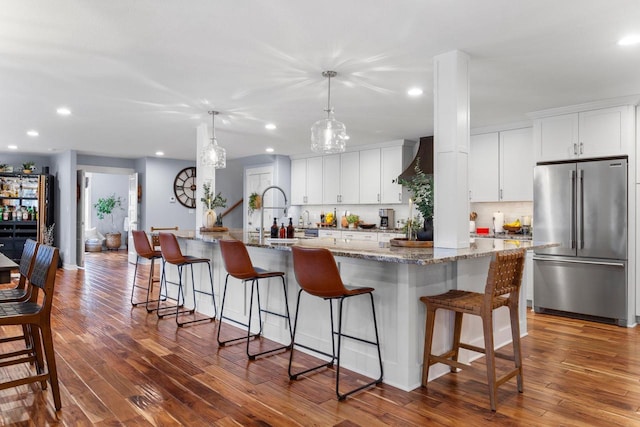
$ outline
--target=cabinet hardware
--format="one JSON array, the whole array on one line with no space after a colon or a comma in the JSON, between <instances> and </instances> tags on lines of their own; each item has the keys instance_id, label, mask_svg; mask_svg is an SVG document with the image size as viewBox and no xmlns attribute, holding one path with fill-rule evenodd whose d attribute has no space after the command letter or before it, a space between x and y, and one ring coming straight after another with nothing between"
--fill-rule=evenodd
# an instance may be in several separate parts
<instances>
[{"instance_id":1,"label":"cabinet hardware","mask_svg":"<svg viewBox=\"0 0 640 427\"><path fill-rule=\"evenodd\" d=\"M579 149L579 153L582 154L583 154L583 144L584 146L583 142L580 142Z\"/></svg>"},{"instance_id":2,"label":"cabinet hardware","mask_svg":"<svg viewBox=\"0 0 640 427\"><path fill-rule=\"evenodd\" d=\"M577 144L575 143L573 143L573 149L574 155L577 155L578 153L577 148Z\"/></svg>"}]
</instances>

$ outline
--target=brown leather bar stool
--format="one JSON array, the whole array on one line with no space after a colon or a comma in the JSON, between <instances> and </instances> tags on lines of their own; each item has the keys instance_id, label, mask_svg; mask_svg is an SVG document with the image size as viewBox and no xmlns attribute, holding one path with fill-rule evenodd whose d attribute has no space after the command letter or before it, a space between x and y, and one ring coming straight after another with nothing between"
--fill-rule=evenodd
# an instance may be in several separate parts
<instances>
[{"instance_id":1,"label":"brown leather bar stool","mask_svg":"<svg viewBox=\"0 0 640 427\"><path fill-rule=\"evenodd\" d=\"M159 236L161 251L165 263L167 263L177 266L179 282L171 282L165 277L161 284L165 285L165 293L167 283L178 284L178 289L177 302L175 308L175 314L176 322L179 327L197 322L210 321L214 321L217 314L217 308L215 302L213 280L210 260L206 258L200 258L182 254L176 236L171 233L160 233ZM196 307L196 293L211 295L214 309L214 316L184 321L179 320L181 314L191 314L195 313ZM210 281L211 293L196 289L193 270L193 264L207 263ZM190 267L191 272L191 276L193 303L193 308L182 310L181 309L186 301L186 288L183 284L182 273L185 266ZM168 314L160 309L156 312L161 319Z\"/></svg>"},{"instance_id":2,"label":"brown leather bar stool","mask_svg":"<svg viewBox=\"0 0 640 427\"><path fill-rule=\"evenodd\" d=\"M14 302L27 300L29 298L30 290L28 284L28 278L33 267L33 262L39 243L31 239L27 239L24 245L19 266L19 277L18 282L14 288L0 290L0 302Z\"/></svg>"},{"instance_id":3,"label":"brown leather bar stool","mask_svg":"<svg viewBox=\"0 0 640 427\"><path fill-rule=\"evenodd\" d=\"M262 313L264 313L286 318L288 325L290 338L292 339L292 331L288 303L287 290L284 272L269 271L253 266L248 252L243 242L236 240L219 240L220 247L223 260L227 272L221 305L220 320L225 319L247 328L246 336L220 341L220 331L222 327L222 321L218 326L217 341L221 347L229 343L246 340L246 353L250 360L254 360L258 356L290 348L291 343L261 352L251 353L249 347L250 339L260 337L263 331ZM244 283L251 281L251 290L248 325L223 315L229 276L240 280ZM283 290L286 314L278 313L263 308L260 301L259 282L262 279L277 278L281 278ZM258 309L259 329L258 333L251 333L251 325L253 310L254 290L257 297Z\"/></svg>"},{"instance_id":4,"label":"brown leather bar stool","mask_svg":"<svg viewBox=\"0 0 640 427\"><path fill-rule=\"evenodd\" d=\"M56 274L59 257L58 249L50 246L40 245L35 256L34 268L28 280L33 289L28 301L0 303L0 326L14 325L19 326L29 326L33 340L36 344L35 349L38 359L46 358L46 370L43 362L36 363L36 374L0 383L0 390L11 388L30 383L40 382L42 389L46 389L46 381L48 380L51 386L55 409L61 410L61 400L57 374L50 319ZM0 367L16 364L33 362L37 357L30 353L25 356L10 360L3 360ZM43 293L42 298L38 296L41 291Z\"/></svg>"},{"instance_id":5,"label":"brown leather bar stool","mask_svg":"<svg viewBox=\"0 0 640 427\"><path fill-rule=\"evenodd\" d=\"M367 387L381 383L383 376L383 368L378 333L373 294L374 289L369 287L363 288L347 289L342 282L334 257L329 250L322 248L307 248L292 246L294 273L301 288L298 294L293 334L293 340L289 363L288 372L291 380L296 380L299 376L326 366L330 367L336 362L336 384L335 389L338 400L343 400L348 396ZM368 383L344 393L340 393L339 385L340 377L340 366L341 342L343 337L376 346L380 369L380 377ZM332 336L332 354L295 342L295 337L300 309L300 299L303 291L309 294L329 301ZM360 295L369 295L371 302L372 313L375 336L375 341L368 340L342 333L342 314L343 303L346 298ZM293 353L296 345L314 352L332 358L329 362L296 373L292 372ZM334 329L333 300L338 300L338 331ZM335 347L335 337L337 337L337 353Z\"/></svg>"},{"instance_id":6,"label":"brown leather bar stool","mask_svg":"<svg viewBox=\"0 0 640 427\"><path fill-rule=\"evenodd\" d=\"M159 282L164 279L164 264L161 251L152 249L148 238L145 232L141 230L133 230L132 233L135 249L137 254L134 272L131 296L131 303L134 307L140 304L144 304L148 312L152 312L158 309L159 306L153 309L149 309L149 303L159 302L159 300L167 300L159 293L158 299L152 300L149 299L153 291L153 284ZM140 257L150 261L150 269L146 287L137 283L137 273ZM144 300L134 301L135 288L143 289L146 293L146 297ZM160 279L155 279L155 260L162 260L162 271Z\"/></svg>"},{"instance_id":7,"label":"brown leather bar stool","mask_svg":"<svg viewBox=\"0 0 640 427\"><path fill-rule=\"evenodd\" d=\"M511 250L494 254L490 264L484 293L456 290L452 290L444 294L432 296L426 296L419 298L426 306L426 320L423 365L422 385L427 388L429 368L432 364L441 363L451 366L451 372L472 366L457 361L460 348L486 354L486 373L488 382L491 410L496 411L497 387L516 375L518 392L523 393L522 362L518 308L519 308L519 295L525 259L525 250ZM450 310L455 312L454 332L452 349L440 355L432 355L431 351L435 320L436 309ZM497 353L494 348L493 331L493 311L504 306L509 308L512 337L513 356ZM463 314L471 314L481 317L485 344L484 348L460 342ZM513 361L516 367L500 378L496 378L495 357Z\"/></svg>"}]
</instances>

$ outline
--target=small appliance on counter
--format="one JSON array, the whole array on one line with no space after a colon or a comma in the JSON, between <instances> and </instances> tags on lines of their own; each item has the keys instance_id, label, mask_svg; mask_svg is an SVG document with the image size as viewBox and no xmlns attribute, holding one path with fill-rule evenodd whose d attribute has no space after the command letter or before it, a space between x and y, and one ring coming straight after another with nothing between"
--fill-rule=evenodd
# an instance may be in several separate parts
<instances>
[{"instance_id":1,"label":"small appliance on counter","mask_svg":"<svg viewBox=\"0 0 640 427\"><path fill-rule=\"evenodd\" d=\"M379 209L380 223L380 229L387 230L385 229L393 228L395 222L394 221L394 210L392 209Z\"/></svg>"}]
</instances>

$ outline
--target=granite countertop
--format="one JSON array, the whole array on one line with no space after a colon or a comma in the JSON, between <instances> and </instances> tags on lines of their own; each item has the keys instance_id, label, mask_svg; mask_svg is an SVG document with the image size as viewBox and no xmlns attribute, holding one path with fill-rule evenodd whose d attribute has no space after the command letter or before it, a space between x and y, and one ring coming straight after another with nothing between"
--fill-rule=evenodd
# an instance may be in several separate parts
<instances>
[{"instance_id":1,"label":"granite countertop","mask_svg":"<svg viewBox=\"0 0 640 427\"><path fill-rule=\"evenodd\" d=\"M470 238L486 238L497 239L520 240L533 240L533 236L530 234L527 235L518 233L517 234L511 233L503 233L493 234L495 233L486 234L470 233Z\"/></svg>"},{"instance_id":2,"label":"granite countertop","mask_svg":"<svg viewBox=\"0 0 640 427\"><path fill-rule=\"evenodd\" d=\"M230 238L241 240L248 246L289 252L292 244L304 247L327 248L336 256L346 257L384 262L390 262L423 265L445 263L465 259L483 257L499 251L522 248L529 250L539 248L556 246L555 243L536 242L529 240L482 238L470 238L470 248L456 249L432 248L411 248L390 246L390 243L362 241L357 241L346 239L322 238L298 238L286 243L258 243L257 237L249 236L240 230L231 231L222 233L203 233L199 240L214 243L221 239Z\"/></svg>"}]
</instances>

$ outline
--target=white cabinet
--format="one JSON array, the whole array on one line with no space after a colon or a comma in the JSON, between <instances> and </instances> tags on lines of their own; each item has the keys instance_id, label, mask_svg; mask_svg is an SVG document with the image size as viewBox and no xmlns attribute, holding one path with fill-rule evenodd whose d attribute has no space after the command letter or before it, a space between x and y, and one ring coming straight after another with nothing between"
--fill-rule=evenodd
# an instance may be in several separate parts
<instances>
[{"instance_id":1,"label":"white cabinet","mask_svg":"<svg viewBox=\"0 0 640 427\"><path fill-rule=\"evenodd\" d=\"M313 157L304 159L294 159L291 163L291 205L316 204L322 204L323 178L323 157Z\"/></svg>"},{"instance_id":2,"label":"white cabinet","mask_svg":"<svg viewBox=\"0 0 640 427\"><path fill-rule=\"evenodd\" d=\"M359 152L350 152L348 153L329 155L323 157L323 204L329 204L343 203L354 204L359 203Z\"/></svg>"},{"instance_id":3,"label":"white cabinet","mask_svg":"<svg viewBox=\"0 0 640 427\"><path fill-rule=\"evenodd\" d=\"M401 185L394 182L409 164L411 160L411 156L407 152L407 146L394 146L381 148L381 182L380 186L381 190L380 202L383 204L398 204L404 202L405 191Z\"/></svg>"},{"instance_id":4,"label":"white cabinet","mask_svg":"<svg viewBox=\"0 0 640 427\"><path fill-rule=\"evenodd\" d=\"M491 202L499 200L499 136L498 132L470 136L469 161L469 189L471 202Z\"/></svg>"},{"instance_id":5,"label":"white cabinet","mask_svg":"<svg viewBox=\"0 0 640 427\"><path fill-rule=\"evenodd\" d=\"M401 233L385 232L380 232L377 237L379 242L389 242L391 239L396 238L403 238L406 236L405 235Z\"/></svg>"},{"instance_id":6,"label":"white cabinet","mask_svg":"<svg viewBox=\"0 0 640 427\"><path fill-rule=\"evenodd\" d=\"M608 156L625 154L628 150L626 140L627 129L630 118L630 106L619 106L537 119L534 123L534 136L536 161L548 161Z\"/></svg>"},{"instance_id":7,"label":"white cabinet","mask_svg":"<svg viewBox=\"0 0 640 427\"><path fill-rule=\"evenodd\" d=\"M341 238L342 233L340 230L334 229L319 229L318 232L318 237L321 238L325 238L329 237L336 238Z\"/></svg>"},{"instance_id":8,"label":"white cabinet","mask_svg":"<svg viewBox=\"0 0 640 427\"><path fill-rule=\"evenodd\" d=\"M531 128L518 129L471 136L469 162L469 186L471 202L524 201L533 201L533 170L534 166L532 132Z\"/></svg>"},{"instance_id":9,"label":"white cabinet","mask_svg":"<svg viewBox=\"0 0 640 427\"><path fill-rule=\"evenodd\" d=\"M535 164L533 154L533 140L531 127L499 132L499 139L500 164L499 175L500 180L499 201L533 201L533 171Z\"/></svg>"},{"instance_id":10,"label":"white cabinet","mask_svg":"<svg viewBox=\"0 0 640 427\"><path fill-rule=\"evenodd\" d=\"M359 199L361 204L375 204L380 203L381 157L380 149L371 149L366 150L360 151L359 156Z\"/></svg>"},{"instance_id":11,"label":"white cabinet","mask_svg":"<svg viewBox=\"0 0 640 427\"><path fill-rule=\"evenodd\" d=\"M341 233L341 237L344 239L362 241L372 241L377 242L378 238L377 233L373 232L351 231L343 230Z\"/></svg>"}]
</instances>

